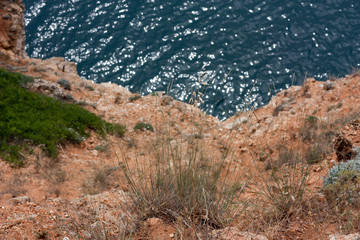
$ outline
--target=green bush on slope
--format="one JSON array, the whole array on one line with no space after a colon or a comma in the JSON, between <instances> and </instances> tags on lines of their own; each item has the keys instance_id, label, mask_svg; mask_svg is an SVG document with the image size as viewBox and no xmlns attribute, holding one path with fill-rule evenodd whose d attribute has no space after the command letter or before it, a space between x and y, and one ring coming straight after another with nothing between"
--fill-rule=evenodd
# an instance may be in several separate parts
<instances>
[{"instance_id":1,"label":"green bush on slope","mask_svg":"<svg viewBox=\"0 0 360 240\"><path fill-rule=\"evenodd\" d=\"M86 130L91 129L103 136L108 132L119 136L123 135L125 131L125 127L120 125L108 123L92 113L76 105L64 103L58 100L49 97L33 93L21 87L33 79L17 73L10 73L0 68L0 153L6 161L9 161L14 166L21 166L23 163L23 155L21 151L27 148L28 144L32 144L41 145L44 151L52 158L56 158L58 154L57 145L67 143L78 143L85 139L89 134Z\"/></svg>"},{"instance_id":2,"label":"green bush on slope","mask_svg":"<svg viewBox=\"0 0 360 240\"><path fill-rule=\"evenodd\" d=\"M328 173L328 177L324 178L324 192L326 197L329 202L339 204L360 204L360 153L355 158L355 159L340 163L331 168Z\"/></svg>"}]
</instances>

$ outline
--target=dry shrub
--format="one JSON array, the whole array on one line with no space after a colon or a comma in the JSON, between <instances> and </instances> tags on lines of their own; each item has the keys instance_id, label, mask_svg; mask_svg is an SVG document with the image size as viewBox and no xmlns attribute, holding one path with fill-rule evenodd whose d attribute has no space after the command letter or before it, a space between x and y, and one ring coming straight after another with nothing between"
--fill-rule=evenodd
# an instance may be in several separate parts
<instances>
[{"instance_id":1,"label":"dry shrub","mask_svg":"<svg viewBox=\"0 0 360 240\"><path fill-rule=\"evenodd\" d=\"M157 129L153 152L154 160L149 156L144 156L144 159L137 159L136 168L131 168L128 163L124 160L124 175L130 187L131 199L141 219L145 220L149 218L159 218L168 223L178 224L180 228L191 229L195 235L203 230L222 228L231 219L229 212L235 206L235 201L245 186L239 182L240 178L236 178L238 169L231 168L231 157L228 150L224 151L217 156L213 152L211 157L206 150L206 139L197 137L202 135L201 125L197 124L194 131L187 139L185 143L172 139L168 130L168 126L162 125L161 129Z\"/></svg>"},{"instance_id":2,"label":"dry shrub","mask_svg":"<svg viewBox=\"0 0 360 240\"><path fill-rule=\"evenodd\" d=\"M360 216L359 212L360 202L360 155L357 155L354 160L339 163L329 170L328 175L324 180L324 185L322 191L325 197L328 208L328 214L333 217L333 221L337 222L337 225L341 226L341 231L347 234L354 230L359 231L360 229Z\"/></svg>"},{"instance_id":3,"label":"dry shrub","mask_svg":"<svg viewBox=\"0 0 360 240\"><path fill-rule=\"evenodd\" d=\"M339 130L341 126L333 121L323 121L312 115L311 115L304 119L303 125L299 131L300 140L305 152L304 156L307 163L312 164L317 163L323 160L326 156L332 152L333 148L333 140L336 134Z\"/></svg>"},{"instance_id":4,"label":"dry shrub","mask_svg":"<svg viewBox=\"0 0 360 240\"><path fill-rule=\"evenodd\" d=\"M267 161L265 166L265 170L271 170L269 169L277 170L281 168L284 164L293 164L295 160L296 161L299 160L295 157L296 155L293 149L290 149L286 146L282 146L281 148L280 146L278 158L274 160L271 158Z\"/></svg>"},{"instance_id":5,"label":"dry shrub","mask_svg":"<svg viewBox=\"0 0 360 240\"><path fill-rule=\"evenodd\" d=\"M312 194L310 191L308 184L310 177L310 171L309 166L301 153L303 149L299 144L295 149L290 143L286 142L278 146L279 153L276 158L270 160L264 164L265 170L271 170L265 172L259 167L257 176L253 176L256 180L249 186L251 195L247 203L248 207L246 214L243 218L241 225L248 231L267 235L270 239L279 237L279 235L287 231L292 221L296 218L303 215L307 208L309 198Z\"/></svg>"},{"instance_id":6,"label":"dry shrub","mask_svg":"<svg viewBox=\"0 0 360 240\"><path fill-rule=\"evenodd\" d=\"M106 166L94 166L92 173L86 176L82 185L83 191L88 194L96 194L103 191L108 189L111 185L111 181L110 180L114 171L115 171L119 168L116 167Z\"/></svg>"},{"instance_id":7,"label":"dry shrub","mask_svg":"<svg viewBox=\"0 0 360 240\"><path fill-rule=\"evenodd\" d=\"M261 196L260 201L266 214L265 213L265 218L271 222L276 221L281 221L287 218L301 207L304 202L304 196L307 190L307 185L310 176L307 164L294 154L292 159L289 159L289 163L285 164L281 168L273 170L268 176L261 173L260 174L261 181L255 184L255 192Z\"/></svg>"}]
</instances>

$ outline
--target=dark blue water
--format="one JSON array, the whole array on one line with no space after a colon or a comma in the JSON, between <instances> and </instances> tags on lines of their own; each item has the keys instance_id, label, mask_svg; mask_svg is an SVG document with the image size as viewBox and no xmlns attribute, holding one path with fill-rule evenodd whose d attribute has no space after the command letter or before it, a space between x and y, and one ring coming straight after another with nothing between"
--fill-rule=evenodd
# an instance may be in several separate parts
<instances>
[{"instance_id":1,"label":"dark blue water","mask_svg":"<svg viewBox=\"0 0 360 240\"><path fill-rule=\"evenodd\" d=\"M145 95L154 91L169 91L172 96L182 101L189 101L192 91L202 91L200 107L223 120L238 111L266 104L275 92L288 87L292 84L301 84L306 76L324 80L331 76L342 76L360 66L360 0L354 0L274 0L270 1L250 0L200 0L196 1L162 0L66 0L62 1L48 0L24 0L27 10L25 17L27 41L26 50L31 57L40 58L62 56L71 61L77 62L79 74L84 77L99 82L114 82Z\"/></svg>"}]
</instances>

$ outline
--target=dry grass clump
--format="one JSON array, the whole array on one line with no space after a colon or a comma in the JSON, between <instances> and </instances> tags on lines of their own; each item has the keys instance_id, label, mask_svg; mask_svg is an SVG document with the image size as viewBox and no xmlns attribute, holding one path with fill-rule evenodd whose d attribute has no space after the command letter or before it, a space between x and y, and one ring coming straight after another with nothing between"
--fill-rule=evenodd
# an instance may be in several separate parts
<instances>
[{"instance_id":1,"label":"dry grass clump","mask_svg":"<svg viewBox=\"0 0 360 240\"><path fill-rule=\"evenodd\" d=\"M297 148L292 148L293 144L289 142L278 148L279 153L277 158L265 164L265 168L272 171L263 173L260 169L260 180L251 186L256 197L252 198L249 202L253 204L252 212L247 211L253 220L245 219L249 230L263 232L272 239L283 235L297 224L314 224L323 227L326 222L338 227L337 231L346 234L360 230L360 216L359 212L360 200L359 163L349 162L337 165L329 171L329 177L324 179L324 188L314 188L314 184L310 184L312 164L319 163L334 151L334 144L336 137L347 123L356 124L360 112L354 114L349 114L347 118L341 118L326 120L311 116L304 118L303 126L299 129ZM317 227L312 227L312 236L325 237L324 233L317 232Z\"/></svg>"},{"instance_id":2,"label":"dry grass clump","mask_svg":"<svg viewBox=\"0 0 360 240\"><path fill-rule=\"evenodd\" d=\"M191 147L187 153L186 159L182 156L176 156L178 149L174 146L168 146L171 148L167 159L157 159L151 168L150 173L142 172L144 178L140 179L135 179L127 172L127 178L133 193L132 198L135 206L138 206L139 213L142 213L144 219L155 217L160 218L168 222L181 222L190 227L195 226L207 225L213 228L220 228L226 223L226 214L230 208L241 187L235 184L224 184L221 175L222 168L226 168L225 163L220 161L219 165L214 164L200 151L199 146Z\"/></svg>"},{"instance_id":3,"label":"dry grass clump","mask_svg":"<svg viewBox=\"0 0 360 240\"><path fill-rule=\"evenodd\" d=\"M307 163L312 164L317 163L321 161L328 155L332 152L333 148L333 140L337 133L342 126L334 121L324 121L317 118L316 116L310 115L304 119L303 125L299 132L300 139L305 147L305 159Z\"/></svg>"},{"instance_id":4,"label":"dry grass clump","mask_svg":"<svg viewBox=\"0 0 360 240\"><path fill-rule=\"evenodd\" d=\"M95 146L95 148L94 149L99 152L103 153L107 156L105 157L110 157L111 155L111 149L109 143L104 143L106 144L103 144Z\"/></svg>"},{"instance_id":5,"label":"dry grass clump","mask_svg":"<svg viewBox=\"0 0 360 240\"><path fill-rule=\"evenodd\" d=\"M307 116L304 120L303 125L299 131L299 135L301 142L305 149L305 160L310 164L312 164L320 162L333 151L334 147L334 140L344 127L348 123L353 121L359 117L360 111L354 111L346 116L347 117L333 118L329 117L328 120L320 119L313 115Z\"/></svg>"},{"instance_id":6,"label":"dry grass clump","mask_svg":"<svg viewBox=\"0 0 360 240\"><path fill-rule=\"evenodd\" d=\"M111 185L111 181L114 176L113 177L113 173L119 168L108 166L94 166L94 168L92 172L87 175L84 179L82 186L84 193L91 194L93 195L108 189Z\"/></svg>"},{"instance_id":7,"label":"dry grass clump","mask_svg":"<svg viewBox=\"0 0 360 240\"><path fill-rule=\"evenodd\" d=\"M244 188L239 182L239 178L235 177L236 170L231 168L231 157L228 151L218 154L207 154L206 139L195 137L203 133L198 123L194 128L197 134L192 134L184 140L174 140L171 136L167 125L161 124L161 129L156 129L155 145L152 151L154 158L145 156L137 159L136 168L132 168L125 160L123 169L125 177L130 188L131 201L142 221L151 218L159 218L166 223L174 224L192 231L194 236L205 230L221 228L231 220L230 211L235 205L237 198Z\"/></svg>"},{"instance_id":8,"label":"dry grass clump","mask_svg":"<svg viewBox=\"0 0 360 240\"><path fill-rule=\"evenodd\" d=\"M261 211L260 219L257 219L258 223L262 222L267 225L285 221L292 215L303 207L305 203L305 196L308 191L308 187L307 185L310 178L310 171L308 166L304 160L297 151L290 149L282 154L280 153L278 162L282 163L280 167L272 169L271 173L267 174L260 171L259 178L260 176L260 181L254 183L253 192L260 197L255 198L254 205L258 207L255 212Z\"/></svg>"}]
</instances>

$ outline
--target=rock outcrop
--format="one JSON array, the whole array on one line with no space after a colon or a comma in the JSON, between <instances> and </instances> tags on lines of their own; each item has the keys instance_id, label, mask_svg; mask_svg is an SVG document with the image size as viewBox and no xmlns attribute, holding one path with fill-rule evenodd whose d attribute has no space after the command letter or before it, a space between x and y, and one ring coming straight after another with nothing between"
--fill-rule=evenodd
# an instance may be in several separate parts
<instances>
[{"instance_id":1,"label":"rock outcrop","mask_svg":"<svg viewBox=\"0 0 360 240\"><path fill-rule=\"evenodd\" d=\"M24 14L25 7L21 0L3 0L0 4L0 45L1 53L5 51L6 55L13 56L19 56L25 58L29 58L25 51L25 39Z\"/></svg>"}]
</instances>

